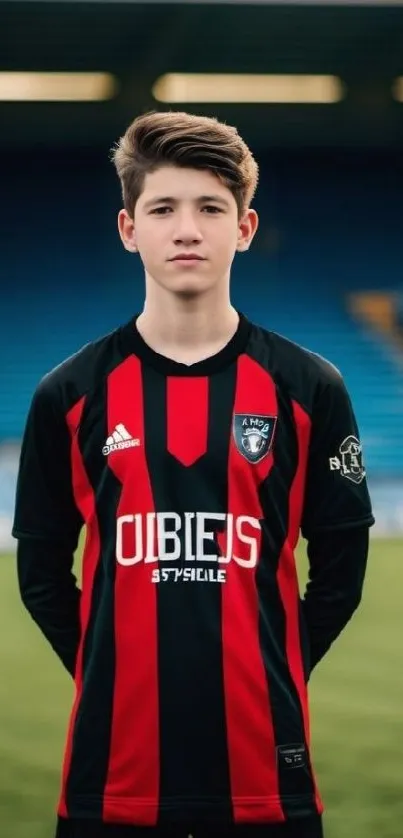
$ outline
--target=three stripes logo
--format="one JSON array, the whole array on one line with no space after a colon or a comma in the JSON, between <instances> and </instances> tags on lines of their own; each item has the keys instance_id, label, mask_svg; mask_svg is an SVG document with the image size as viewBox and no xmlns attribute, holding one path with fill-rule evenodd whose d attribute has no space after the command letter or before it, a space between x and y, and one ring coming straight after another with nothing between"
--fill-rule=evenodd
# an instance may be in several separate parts
<instances>
[{"instance_id":1,"label":"three stripes logo","mask_svg":"<svg viewBox=\"0 0 403 838\"><path fill-rule=\"evenodd\" d=\"M141 441L137 438L133 438L128 432L123 424L118 424L112 433L107 439L101 453L106 456L112 452L133 447L138 447Z\"/></svg>"}]
</instances>

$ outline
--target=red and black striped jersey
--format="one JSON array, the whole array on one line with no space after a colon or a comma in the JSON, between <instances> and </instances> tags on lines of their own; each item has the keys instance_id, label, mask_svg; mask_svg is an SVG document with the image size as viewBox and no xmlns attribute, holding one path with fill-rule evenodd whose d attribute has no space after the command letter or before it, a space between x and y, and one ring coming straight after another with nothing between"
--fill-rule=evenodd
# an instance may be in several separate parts
<instances>
[{"instance_id":1,"label":"red and black striped jersey","mask_svg":"<svg viewBox=\"0 0 403 838\"><path fill-rule=\"evenodd\" d=\"M23 439L13 533L18 540L63 546L73 553L83 524L86 530L82 569L78 649L74 651L75 698L67 737L59 811L61 817L100 819L111 823L151 825L187 818L191 822L265 823L322 812L311 759L307 682L311 666L308 635L300 599L294 553L300 533L307 537L371 525L373 521L355 415L341 375L329 362L282 337L250 323L242 314L237 332L221 353L188 367L150 350L136 329L136 319L84 348L44 377L34 394Z\"/></svg>"}]
</instances>

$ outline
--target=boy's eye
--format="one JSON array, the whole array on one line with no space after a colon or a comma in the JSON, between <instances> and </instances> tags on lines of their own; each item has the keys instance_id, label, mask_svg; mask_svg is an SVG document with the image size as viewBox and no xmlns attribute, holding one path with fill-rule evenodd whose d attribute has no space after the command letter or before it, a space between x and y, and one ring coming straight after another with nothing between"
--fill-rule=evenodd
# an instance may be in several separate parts
<instances>
[{"instance_id":1,"label":"boy's eye","mask_svg":"<svg viewBox=\"0 0 403 838\"><path fill-rule=\"evenodd\" d=\"M165 211L173 209L171 207L167 206L161 206L152 210L151 213L152 214L162 215L165 214Z\"/></svg>"},{"instance_id":2,"label":"boy's eye","mask_svg":"<svg viewBox=\"0 0 403 838\"><path fill-rule=\"evenodd\" d=\"M168 206L162 206L154 208L152 211L151 209L151 214L164 215L168 212L172 212L172 207ZM204 205L202 208L203 211L207 211L208 214L212 214L221 213L222 209L214 205Z\"/></svg>"},{"instance_id":3,"label":"boy's eye","mask_svg":"<svg viewBox=\"0 0 403 838\"><path fill-rule=\"evenodd\" d=\"M203 209L208 211L213 214L222 212L222 210L218 207L214 205L206 205Z\"/></svg>"}]
</instances>

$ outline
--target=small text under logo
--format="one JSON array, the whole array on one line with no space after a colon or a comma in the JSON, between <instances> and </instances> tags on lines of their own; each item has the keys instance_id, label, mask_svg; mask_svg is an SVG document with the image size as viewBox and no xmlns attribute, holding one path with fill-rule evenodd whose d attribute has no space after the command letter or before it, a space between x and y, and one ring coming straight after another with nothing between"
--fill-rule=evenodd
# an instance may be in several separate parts
<instances>
[{"instance_id":1,"label":"small text under logo","mask_svg":"<svg viewBox=\"0 0 403 838\"><path fill-rule=\"evenodd\" d=\"M103 456L106 456L112 452L134 447L138 447L140 444L140 440L132 437L123 424L119 423L115 428L111 435L107 439L105 444L102 449Z\"/></svg>"}]
</instances>

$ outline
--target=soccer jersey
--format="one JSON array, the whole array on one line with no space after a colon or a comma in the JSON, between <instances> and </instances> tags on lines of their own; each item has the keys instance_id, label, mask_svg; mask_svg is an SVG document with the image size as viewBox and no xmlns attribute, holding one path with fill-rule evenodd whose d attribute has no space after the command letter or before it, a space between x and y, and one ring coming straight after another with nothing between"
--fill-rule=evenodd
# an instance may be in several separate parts
<instances>
[{"instance_id":1,"label":"soccer jersey","mask_svg":"<svg viewBox=\"0 0 403 838\"><path fill-rule=\"evenodd\" d=\"M86 525L78 647L74 665L76 693L67 736L59 810L61 817L97 819L112 823L154 825L186 819L190 822L263 823L314 815L323 810L311 760L307 685L310 669L308 633L301 607L294 554L300 531L310 540L317 534L369 526L373 521L357 427L351 403L339 372L325 360L278 335L252 324L242 314L236 334L220 353L190 367L170 360L149 349L137 331L135 318L106 337L88 345L43 378L34 395L23 440L13 535L18 538L75 550L81 528Z\"/></svg>"}]
</instances>

